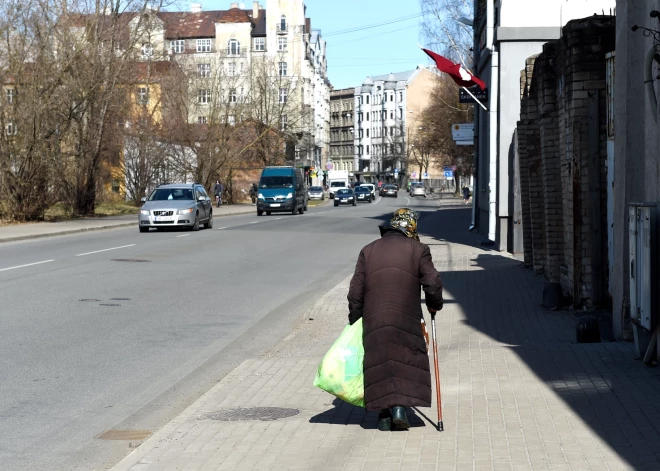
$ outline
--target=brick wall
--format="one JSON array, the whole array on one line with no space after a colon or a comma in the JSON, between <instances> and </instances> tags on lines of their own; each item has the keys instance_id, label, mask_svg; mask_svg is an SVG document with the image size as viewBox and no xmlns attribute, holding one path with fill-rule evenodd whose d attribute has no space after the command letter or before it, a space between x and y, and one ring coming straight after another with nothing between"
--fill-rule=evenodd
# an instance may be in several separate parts
<instances>
[{"instance_id":1,"label":"brick wall","mask_svg":"<svg viewBox=\"0 0 660 471\"><path fill-rule=\"evenodd\" d=\"M521 119L517 124L517 134L518 142L520 186L522 213L524 255L524 263L528 266L533 266L533 257L532 234L529 188L528 148L527 139L528 127L531 122L528 111L529 97L529 89L533 75L534 63L534 58L529 58L526 62L526 67L521 73Z\"/></svg>"}]
</instances>

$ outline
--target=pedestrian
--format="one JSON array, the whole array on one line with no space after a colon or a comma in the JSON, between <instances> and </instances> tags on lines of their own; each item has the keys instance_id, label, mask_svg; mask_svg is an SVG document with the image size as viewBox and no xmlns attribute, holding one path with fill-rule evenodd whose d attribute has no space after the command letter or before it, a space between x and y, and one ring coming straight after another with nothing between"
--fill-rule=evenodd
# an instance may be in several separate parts
<instances>
[{"instance_id":1,"label":"pedestrian","mask_svg":"<svg viewBox=\"0 0 660 471\"><path fill-rule=\"evenodd\" d=\"M254 206L256 205L256 200L258 191L256 183L252 183L252 184L249 191L253 207Z\"/></svg>"},{"instance_id":2,"label":"pedestrian","mask_svg":"<svg viewBox=\"0 0 660 471\"><path fill-rule=\"evenodd\" d=\"M217 181L216 179L216 183L213 188L213 191L215 195L216 199L217 207L220 207L222 203L222 200L223 186L218 179Z\"/></svg>"},{"instance_id":3,"label":"pedestrian","mask_svg":"<svg viewBox=\"0 0 660 471\"><path fill-rule=\"evenodd\" d=\"M381 188L383 184L382 180L379 180L378 182L378 186L379 190Z\"/></svg>"},{"instance_id":4,"label":"pedestrian","mask_svg":"<svg viewBox=\"0 0 660 471\"><path fill-rule=\"evenodd\" d=\"M470 196L470 190L466 185L462 190L463 196L466 205L467 204L468 204Z\"/></svg>"},{"instance_id":5,"label":"pedestrian","mask_svg":"<svg viewBox=\"0 0 660 471\"><path fill-rule=\"evenodd\" d=\"M393 425L406 429L410 427L405 407L431 407L431 377L426 343L421 322L423 318L420 294L420 284L424 291L426 305L430 313L434 314L443 307L442 284L440 275L434 267L429 247L419 241L417 230L418 213L410 209L402 208L396 211L388 224L380 226L381 238L363 248L359 256L348 294L349 322L353 325L358 319L363 318L364 370L364 394L366 410L379 412L378 430L389 431Z\"/></svg>"}]
</instances>

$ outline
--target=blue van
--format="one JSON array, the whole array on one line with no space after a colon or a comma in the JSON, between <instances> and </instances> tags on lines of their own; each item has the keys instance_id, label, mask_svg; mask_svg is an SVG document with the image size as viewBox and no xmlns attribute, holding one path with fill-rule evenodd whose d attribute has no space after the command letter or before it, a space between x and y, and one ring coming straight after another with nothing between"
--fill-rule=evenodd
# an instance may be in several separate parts
<instances>
[{"instance_id":1,"label":"blue van","mask_svg":"<svg viewBox=\"0 0 660 471\"><path fill-rule=\"evenodd\" d=\"M307 209L307 193L306 184L302 170L291 167L266 167L262 172L258 186L257 209L257 215L262 216L264 212L269 215L273 212L291 212L292 215L301 214Z\"/></svg>"}]
</instances>

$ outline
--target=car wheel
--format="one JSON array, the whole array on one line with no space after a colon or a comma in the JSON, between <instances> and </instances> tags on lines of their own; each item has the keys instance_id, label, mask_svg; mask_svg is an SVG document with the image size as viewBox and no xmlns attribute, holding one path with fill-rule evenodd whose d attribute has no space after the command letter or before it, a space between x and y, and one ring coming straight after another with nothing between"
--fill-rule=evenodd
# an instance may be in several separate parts
<instances>
[{"instance_id":1,"label":"car wheel","mask_svg":"<svg viewBox=\"0 0 660 471\"><path fill-rule=\"evenodd\" d=\"M199 231L200 229L199 220L199 216L197 213L194 224L191 226L191 230L194 231Z\"/></svg>"},{"instance_id":2,"label":"car wheel","mask_svg":"<svg viewBox=\"0 0 660 471\"><path fill-rule=\"evenodd\" d=\"M353 206L356 206L357 205L356 201L353 201Z\"/></svg>"},{"instance_id":3,"label":"car wheel","mask_svg":"<svg viewBox=\"0 0 660 471\"><path fill-rule=\"evenodd\" d=\"M335 201L334 206L337 207L339 206L338 202Z\"/></svg>"},{"instance_id":4,"label":"car wheel","mask_svg":"<svg viewBox=\"0 0 660 471\"><path fill-rule=\"evenodd\" d=\"M298 211L298 214L302 215L302 213L303 215L305 210L304 206L301 206Z\"/></svg>"},{"instance_id":5,"label":"car wheel","mask_svg":"<svg viewBox=\"0 0 660 471\"><path fill-rule=\"evenodd\" d=\"M297 204L294 204L294 206L291 213L292 215L296 215L298 213L298 209Z\"/></svg>"},{"instance_id":6,"label":"car wheel","mask_svg":"<svg viewBox=\"0 0 660 471\"><path fill-rule=\"evenodd\" d=\"M398 198L398 193L395 193L394 197L397 198Z\"/></svg>"},{"instance_id":7,"label":"car wheel","mask_svg":"<svg viewBox=\"0 0 660 471\"><path fill-rule=\"evenodd\" d=\"M144 233L149 232L149 227L139 227L139 231L140 233Z\"/></svg>"},{"instance_id":8,"label":"car wheel","mask_svg":"<svg viewBox=\"0 0 660 471\"><path fill-rule=\"evenodd\" d=\"M263 215L263 211L261 210L257 210L257 216L261 216Z\"/></svg>"},{"instance_id":9,"label":"car wheel","mask_svg":"<svg viewBox=\"0 0 660 471\"><path fill-rule=\"evenodd\" d=\"M205 229L212 229L213 225L213 214L211 213L205 225Z\"/></svg>"},{"instance_id":10,"label":"car wheel","mask_svg":"<svg viewBox=\"0 0 660 471\"><path fill-rule=\"evenodd\" d=\"M266 213L267 216L270 216L271 214L270 210L269 212L268 210Z\"/></svg>"}]
</instances>

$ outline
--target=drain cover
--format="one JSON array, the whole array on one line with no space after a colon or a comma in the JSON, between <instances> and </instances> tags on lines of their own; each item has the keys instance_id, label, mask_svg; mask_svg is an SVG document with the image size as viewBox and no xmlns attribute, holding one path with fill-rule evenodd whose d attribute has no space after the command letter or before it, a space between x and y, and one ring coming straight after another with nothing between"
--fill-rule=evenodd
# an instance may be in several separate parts
<instances>
[{"instance_id":1,"label":"drain cover","mask_svg":"<svg viewBox=\"0 0 660 471\"><path fill-rule=\"evenodd\" d=\"M112 259L112 261L123 262L139 262L137 263L151 262L150 260L140 259Z\"/></svg>"},{"instance_id":2,"label":"drain cover","mask_svg":"<svg viewBox=\"0 0 660 471\"><path fill-rule=\"evenodd\" d=\"M299 409L271 407L256 407L254 408L248 408L226 409L205 415L205 418L220 421L272 421L290 417L300 414Z\"/></svg>"},{"instance_id":3,"label":"drain cover","mask_svg":"<svg viewBox=\"0 0 660 471\"><path fill-rule=\"evenodd\" d=\"M132 299L129 298L110 298L111 301L128 301Z\"/></svg>"},{"instance_id":4,"label":"drain cover","mask_svg":"<svg viewBox=\"0 0 660 471\"><path fill-rule=\"evenodd\" d=\"M120 304L104 303L102 303L98 305L102 306L120 306Z\"/></svg>"},{"instance_id":5,"label":"drain cover","mask_svg":"<svg viewBox=\"0 0 660 471\"><path fill-rule=\"evenodd\" d=\"M81 299L78 301L83 302L98 302L101 300L99 299Z\"/></svg>"}]
</instances>

